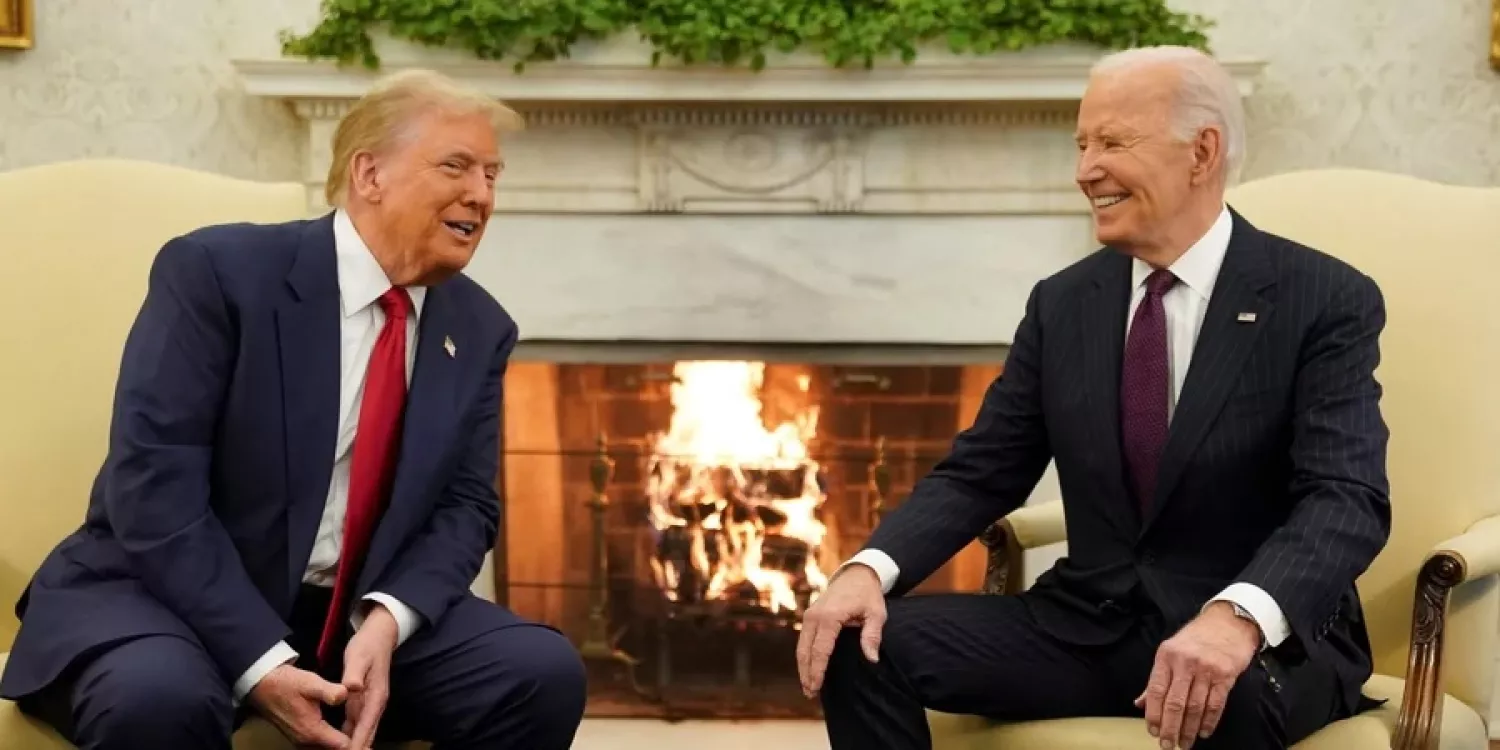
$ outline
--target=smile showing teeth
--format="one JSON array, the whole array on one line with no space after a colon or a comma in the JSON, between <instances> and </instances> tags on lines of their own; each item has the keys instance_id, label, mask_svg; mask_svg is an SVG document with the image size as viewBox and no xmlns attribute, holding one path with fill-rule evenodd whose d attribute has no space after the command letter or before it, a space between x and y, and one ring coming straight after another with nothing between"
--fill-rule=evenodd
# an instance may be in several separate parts
<instances>
[{"instance_id":1,"label":"smile showing teeth","mask_svg":"<svg viewBox=\"0 0 1500 750\"><path fill-rule=\"evenodd\" d=\"M466 238L472 235L477 228L477 224L473 222L459 221L444 221L445 225L456 234Z\"/></svg>"},{"instance_id":2,"label":"smile showing teeth","mask_svg":"<svg viewBox=\"0 0 1500 750\"><path fill-rule=\"evenodd\" d=\"M1092 202L1095 208L1106 208L1117 204L1127 199L1130 196L1127 194L1119 194L1121 195L1100 196L1093 198Z\"/></svg>"}]
</instances>

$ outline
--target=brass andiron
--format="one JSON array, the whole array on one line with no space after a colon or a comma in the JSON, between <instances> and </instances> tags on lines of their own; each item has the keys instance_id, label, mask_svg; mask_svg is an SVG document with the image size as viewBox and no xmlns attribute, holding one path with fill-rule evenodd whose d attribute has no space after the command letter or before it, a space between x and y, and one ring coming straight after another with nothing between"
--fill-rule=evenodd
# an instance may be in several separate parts
<instances>
[{"instance_id":1,"label":"brass andiron","mask_svg":"<svg viewBox=\"0 0 1500 750\"><path fill-rule=\"evenodd\" d=\"M611 637L609 631L608 582L608 544L605 532L605 516L610 503L606 490L613 473L614 461L608 456L606 436L602 433L598 436L595 455L590 464L590 480L594 494L588 503L591 512L593 552L589 584L590 603L587 628L584 641L579 648L582 658L623 665L631 689L644 697L649 695L639 684L634 671L640 660L615 647L621 633Z\"/></svg>"},{"instance_id":2,"label":"brass andiron","mask_svg":"<svg viewBox=\"0 0 1500 750\"><path fill-rule=\"evenodd\" d=\"M886 506L886 500L889 496L890 490L890 472L886 461L885 438L881 436L875 441L875 456L868 469L869 479L869 485L872 491L871 514L870 523L872 529L880 523L889 509Z\"/></svg>"}]
</instances>

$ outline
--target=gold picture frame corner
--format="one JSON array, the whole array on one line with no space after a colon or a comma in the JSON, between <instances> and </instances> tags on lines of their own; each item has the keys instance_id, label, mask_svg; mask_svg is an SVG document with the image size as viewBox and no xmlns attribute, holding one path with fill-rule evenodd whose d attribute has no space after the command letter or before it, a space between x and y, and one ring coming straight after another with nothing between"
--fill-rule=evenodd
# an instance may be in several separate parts
<instances>
[{"instance_id":1,"label":"gold picture frame corner","mask_svg":"<svg viewBox=\"0 0 1500 750\"><path fill-rule=\"evenodd\" d=\"M34 0L0 0L0 50L29 50L35 47L35 11Z\"/></svg>"},{"instance_id":2,"label":"gold picture frame corner","mask_svg":"<svg viewBox=\"0 0 1500 750\"><path fill-rule=\"evenodd\" d=\"M1489 61L1491 66L1495 71L1500 72L1500 0L1492 0L1490 31Z\"/></svg>"}]
</instances>

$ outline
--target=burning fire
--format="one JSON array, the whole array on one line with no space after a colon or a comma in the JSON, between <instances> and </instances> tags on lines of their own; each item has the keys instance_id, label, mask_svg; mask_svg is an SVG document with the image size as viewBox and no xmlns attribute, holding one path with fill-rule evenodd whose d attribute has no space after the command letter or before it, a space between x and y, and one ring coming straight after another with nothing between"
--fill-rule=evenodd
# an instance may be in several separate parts
<instances>
[{"instance_id":1,"label":"burning fire","mask_svg":"<svg viewBox=\"0 0 1500 750\"><path fill-rule=\"evenodd\" d=\"M816 515L826 497L818 478L818 464L808 457L807 444L817 431L817 407L807 408L771 430L763 423L761 395L765 366L758 362L705 361L676 363L670 397L674 408L668 432L657 437L649 468L647 494L651 524L657 533L652 565L656 582L670 602L686 604L715 600L752 604L773 612L800 610L812 602L828 583L818 561L826 529ZM810 380L802 375L796 384L805 394Z\"/></svg>"}]
</instances>

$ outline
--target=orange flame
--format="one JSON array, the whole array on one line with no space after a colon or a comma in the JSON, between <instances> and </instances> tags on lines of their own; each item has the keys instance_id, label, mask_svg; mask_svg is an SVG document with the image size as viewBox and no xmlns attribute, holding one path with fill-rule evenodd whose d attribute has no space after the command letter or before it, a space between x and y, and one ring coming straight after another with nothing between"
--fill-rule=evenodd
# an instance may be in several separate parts
<instances>
[{"instance_id":1,"label":"orange flame","mask_svg":"<svg viewBox=\"0 0 1500 750\"><path fill-rule=\"evenodd\" d=\"M659 535L672 534L687 544L684 555L655 555L651 561L656 582L670 601L679 601L685 577L691 576L704 599L745 598L750 586L757 604L773 612L799 609L798 588L802 588L810 604L825 587L828 579L817 563L826 530L816 515L826 497L818 482L818 464L808 457L807 442L815 436L818 412L814 406L768 431L761 416L764 362L705 361L676 363L671 398L674 410L668 431L658 437L654 448L647 488L651 523ZM776 538L779 550L791 546L791 560L805 554L804 564L787 566L785 553L768 555L767 542ZM797 384L805 393L810 381L803 375ZM781 564L766 565L768 556L775 556Z\"/></svg>"}]
</instances>

